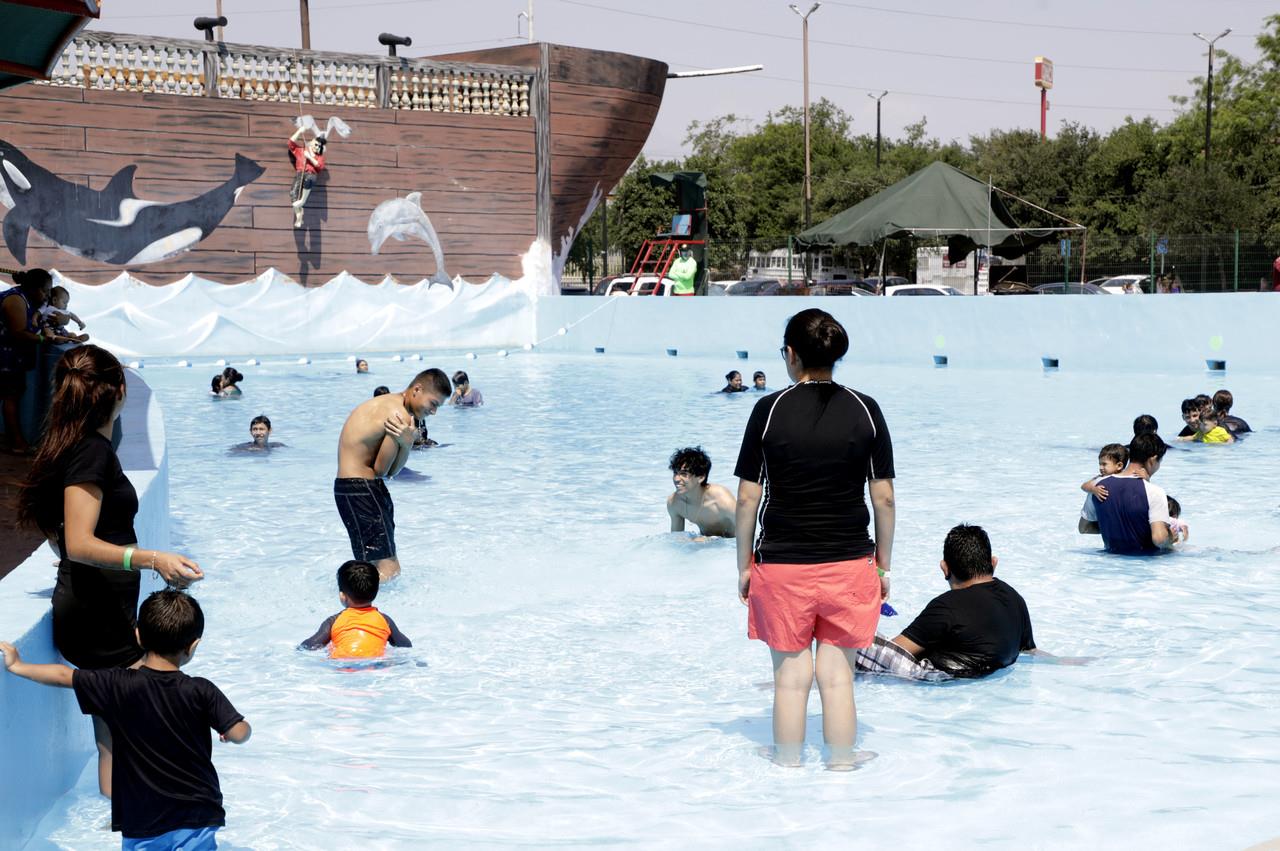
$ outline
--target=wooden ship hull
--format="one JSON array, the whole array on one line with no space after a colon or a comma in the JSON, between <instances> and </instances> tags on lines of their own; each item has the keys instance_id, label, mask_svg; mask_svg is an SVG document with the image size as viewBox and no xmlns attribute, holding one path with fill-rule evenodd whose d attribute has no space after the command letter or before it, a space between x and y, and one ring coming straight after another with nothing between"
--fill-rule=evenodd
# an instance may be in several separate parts
<instances>
[{"instance_id":1,"label":"wooden ship hull","mask_svg":"<svg viewBox=\"0 0 1280 851\"><path fill-rule=\"evenodd\" d=\"M304 285L321 285L344 271L371 283L389 276L406 283L444 275L480 282L495 274L518 279L524 255L540 240L548 260L566 253L594 205L622 176L646 141L661 102L668 67L651 59L549 44L533 44L424 59L359 56L87 32L70 44L52 78L0 92L0 214L4 214L0 267L49 267L80 283L102 283L124 272L149 283L164 284L190 274L224 283L245 282L273 268ZM297 117L310 114L321 128L334 116L351 127L349 138L331 134L323 171L305 209L303 228L294 228L289 192L295 173L285 147ZM427 240L429 230L438 236L441 265ZM385 222L373 212L390 201Z\"/></svg>"}]
</instances>

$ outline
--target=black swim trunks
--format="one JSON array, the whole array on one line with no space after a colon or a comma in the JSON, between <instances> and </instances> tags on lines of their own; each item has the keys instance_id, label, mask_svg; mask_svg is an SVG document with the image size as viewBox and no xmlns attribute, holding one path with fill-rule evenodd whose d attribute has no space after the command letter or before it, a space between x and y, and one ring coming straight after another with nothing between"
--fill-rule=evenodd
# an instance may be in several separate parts
<instances>
[{"instance_id":1,"label":"black swim trunks","mask_svg":"<svg viewBox=\"0 0 1280 851\"><path fill-rule=\"evenodd\" d=\"M396 550L394 536L395 527L392 501L385 483L379 479L347 478L336 478L334 482L334 495L338 510L350 537L353 559L372 561L396 557Z\"/></svg>"}]
</instances>

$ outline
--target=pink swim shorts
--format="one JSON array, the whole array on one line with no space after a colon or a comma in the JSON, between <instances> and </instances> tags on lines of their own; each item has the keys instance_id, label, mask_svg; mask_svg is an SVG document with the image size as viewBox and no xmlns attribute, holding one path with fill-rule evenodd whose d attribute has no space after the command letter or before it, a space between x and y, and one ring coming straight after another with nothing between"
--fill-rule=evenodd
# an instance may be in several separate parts
<instances>
[{"instance_id":1,"label":"pink swim shorts","mask_svg":"<svg viewBox=\"0 0 1280 851\"><path fill-rule=\"evenodd\" d=\"M765 641L771 649L783 652L797 652L808 648L814 640L843 648L864 648L872 645L880 613L881 591L874 555L852 560L813 564L756 563L752 565L749 594L748 637Z\"/></svg>"}]
</instances>

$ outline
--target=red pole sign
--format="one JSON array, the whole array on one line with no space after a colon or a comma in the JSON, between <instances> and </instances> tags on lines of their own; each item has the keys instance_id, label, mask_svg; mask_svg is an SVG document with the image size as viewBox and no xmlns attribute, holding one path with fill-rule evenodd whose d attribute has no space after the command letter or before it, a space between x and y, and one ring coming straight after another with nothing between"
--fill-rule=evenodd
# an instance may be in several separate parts
<instances>
[{"instance_id":1,"label":"red pole sign","mask_svg":"<svg viewBox=\"0 0 1280 851\"><path fill-rule=\"evenodd\" d=\"M1035 86L1041 90L1040 129L1042 140L1046 138L1047 124L1047 113L1049 106L1047 95L1047 91L1053 88L1053 61L1043 56L1035 58Z\"/></svg>"}]
</instances>

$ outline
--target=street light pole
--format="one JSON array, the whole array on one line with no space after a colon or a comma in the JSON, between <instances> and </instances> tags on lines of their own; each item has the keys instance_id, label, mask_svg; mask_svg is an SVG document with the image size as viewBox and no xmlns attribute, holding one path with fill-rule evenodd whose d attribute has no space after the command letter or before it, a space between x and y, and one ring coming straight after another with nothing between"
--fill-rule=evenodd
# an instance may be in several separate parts
<instances>
[{"instance_id":1,"label":"street light pole","mask_svg":"<svg viewBox=\"0 0 1280 851\"><path fill-rule=\"evenodd\" d=\"M879 169L881 165L881 100L889 93L886 89L882 94L878 96L868 93L868 97L874 99L876 103L876 168Z\"/></svg>"},{"instance_id":2,"label":"street light pole","mask_svg":"<svg viewBox=\"0 0 1280 851\"><path fill-rule=\"evenodd\" d=\"M1205 168L1209 168L1211 149L1211 133L1213 94L1213 70L1214 48L1216 42L1231 33L1231 28L1227 28L1217 36L1211 39L1207 38L1201 33L1192 33L1195 37L1205 42L1208 46L1208 65L1206 103L1205 134Z\"/></svg>"},{"instance_id":3,"label":"street light pole","mask_svg":"<svg viewBox=\"0 0 1280 851\"><path fill-rule=\"evenodd\" d=\"M307 50L311 50L310 27L309 0L300 0L300 13L301 35L302 49Z\"/></svg>"},{"instance_id":4,"label":"street light pole","mask_svg":"<svg viewBox=\"0 0 1280 851\"><path fill-rule=\"evenodd\" d=\"M811 224L811 161L809 95L808 29L808 18L822 5L815 1L808 12L802 13L796 5L790 3L788 7L802 19L803 63L803 116L805 161L804 182L804 228L809 228Z\"/></svg>"}]
</instances>

